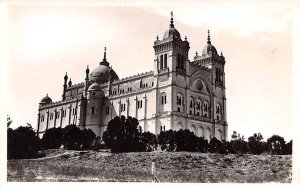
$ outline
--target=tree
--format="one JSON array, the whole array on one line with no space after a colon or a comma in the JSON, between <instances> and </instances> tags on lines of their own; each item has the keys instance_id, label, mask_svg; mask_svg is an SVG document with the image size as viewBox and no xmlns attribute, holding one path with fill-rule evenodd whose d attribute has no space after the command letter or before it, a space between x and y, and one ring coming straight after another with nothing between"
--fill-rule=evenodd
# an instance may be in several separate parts
<instances>
[{"instance_id":1,"label":"tree","mask_svg":"<svg viewBox=\"0 0 300 188\"><path fill-rule=\"evenodd\" d=\"M247 146L247 142L244 141L244 137L242 136L241 138L240 134L235 131L233 131L232 140L230 142L231 153L238 154L243 154L247 153L248 149Z\"/></svg>"},{"instance_id":2,"label":"tree","mask_svg":"<svg viewBox=\"0 0 300 188\"><path fill-rule=\"evenodd\" d=\"M79 150L81 148L82 142L82 133L80 129L75 125L68 125L63 129L62 138L62 143L64 146L64 148L71 150Z\"/></svg>"},{"instance_id":3,"label":"tree","mask_svg":"<svg viewBox=\"0 0 300 188\"><path fill-rule=\"evenodd\" d=\"M158 142L157 139L156 135L148 131L141 134L141 142L143 143L145 150L145 151L149 152L147 151L153 151L157 149Z\"/></svg>"},{"instance_id":4,"label":"tree","mask_svg":"<svg viewBox=\"0 0 300 188\"><path fill-rule=\"evenodd\" d=\"M206 139L203 138L205 137L196 137L195 146L196 144L196 151L199 152L206 153L208 151L209 145L208 140Z\"/></svg>"},{"instance_id":5,"label":"tree","mask_svg":"<svg viewBox=\"0 0 300 188\"><path fill-rule=\"evenodd\" d=\"M166 131L159 132L161 133L158 136L158 142L162 150L170 151L174 151L176 148L175 135L176 131L170 130Z\"/></svg>"},{"instance_id":6,"label":"tree","mask_svg":"<svg viewBox=\"0 0 300 188\"><path fill-rule=\"evenodd\" d=\"M82 132L82 149L87 150L91 149L91 145L93 141L96 137L95 133L90 129L83 129Z\"/></svg>"},{"instance_id":7,"label":"tree","mask_svg":"<svg viewBox=\"0 0 300 188\"><path fill-rule=\"evenodd\" d=\"M264 152L264 145L265 145L263 141L262 143L263 137L261 134L262 133L255 133L254 135L249 137L248 140L248 148L250 153L255 154L262 154L260 153Z\"/></svg>"},{"instance_id":8,"label":"tree","mask_svg":"<svg viewBox=\"0 0 300 188\"><path fill-rule=\"evenodd\" d=\"M30 158L34 158L38 156L38 151L40 147L40 141L38 137L36 136L35 132L32 128L31 126L24 127L22 126L14 130L13 130L9 128L7 134L8 132L8 142L7 140L8 148L8 159L17 159Z\"/></svg>"},{"instance_id":9,"label":"tree","mask_svg":"<svg viewBox=\"0 0 300 188\"><path fill-rule=\"evenodd\" d=\"M230 142L226 141L227 140L222 140L221 143L221 145L219 149L218 153L223 154L229 154L232 150Z\"/></svg>"},{"instance_id":10,"label":"tree","mask_svg":"<svg viewBox=\"0 0 300 188\"><path fill-rule=\"evenodd\" d=\"M46 131L43 136L41 142L42 140L42 144L44 148L45 149L57 149L61 146L62 142L62 130L59 126L59 128L51 128L47 130Z\"/></svg>"},{"instance_id":11,"label":"tree","mask_svg":"<svg viewBox=\"0 0 300 188\"><path fill-rule=\"evenodd\" d=\"M103 141L105 142L106 146L110 148L112 152L131 152L144 151L145 149L143 144L141 140L141 134L138 128L139 123L137 119L129 116L128 116L127 120L124 116L119 117L117 116L109 122L106 130L103 134Z\"/></svg>"},{"instance_id":12,"label":"tree","mask_svg":"<svg viewBox=\"0 0 300 188\"><path fill-rule=\"evenodd\" d=\"M270 137L267 141L267 145L268 151L272 153L273 154L280 155L284 154L285 146L285 142L284 138L278 135L274 135Z\"/></svg>"},{"instance_id":13,"label":"tree","mask_svg":"<svg viewBox=\"0 0 300 188\"><path fill-rule=\"evenodd\" d=\"M285 154L287 155L291 155L292 153L292 140L289 141L291 142L288 142L285 146Z\"/></svg>"},{"instance_id":14,"label":"tree","mask_svg":"<svg viewBox=\"0 0 300 188\"><path fill-rule=\"evenodd\" d=\"M221 141L220 141L216 138L214 137L210 140L209 145L209 151L212 153L219 153L219 151L221 147L222 144Z\"/></svg>"},{"instance_id":15,"label":"tree","mask_svg":"<svg viewBox=\"0 0 300 188\"><path fill-rule=\"evenodd\" d=\"M194 133L187 129L184 130L180 129L179 131L175 132L175 139L176 151L196 151L196 137Z\"/></svg>"}]
</instances>

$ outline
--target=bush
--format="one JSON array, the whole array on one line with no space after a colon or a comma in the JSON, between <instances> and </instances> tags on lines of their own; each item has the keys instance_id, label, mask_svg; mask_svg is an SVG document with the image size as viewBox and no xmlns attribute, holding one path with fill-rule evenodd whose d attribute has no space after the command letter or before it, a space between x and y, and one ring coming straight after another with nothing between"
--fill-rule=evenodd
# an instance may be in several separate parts
<instances>
[{"instance_id":1,"label":"bush","mask_svg":"<svg viewBox=\"0 0 300 188\"><path fill-rule=\"evenodd\" d=\"M145 150L146 151L148 152L156 150L157 148L158 143L156 135L147 131L147 132L142 133L141 136L141 142L143 143Z\"/></svg>"},{"instance_id":2,"label":"bush","mask_svg":"<svg viewBox=\"0 0 300 188\"><path fill-rule=\"evenodd\" d=\"M91 150L98 151L101 149L107 149L107 147L104 143L100 136L97 136L96 139L95 137L91 143Z\"/></svg>"},{"instance_id":3,"label":"bush","mask_svg":"<svg viewBox=\"0 0 300 188\"><path fill-rule=\"evenodd\" d=\"M290 155L292 154L292 140L289 141L291 142L288 142L285 146L285 153L283 154Z\"/></svg>"},{"instance_id":4,"label":"bush","mask_svg":"<svg viewBox=\"0 0 300 188\"><path fill-rule=\"evenodd\" d=\"M206 139L203 138L205 137L196 137L195 144L197 153L198 152L206 153L208 151L209 145L208 140Z\"/></svg>"},{"instance_id":5,"label":"bush","mask_svg":"<svg viewBox=\"0 0 300 188\"><path fill-rule=\"evenodd\" d=\"M141 140L141 134L137 128L139 123L137 119L129 116L127 119L123 116L119 117L117 116L109 122L106 130L103 134L103 140L107 146L108 147L110 148L112 152L132 152L145 151L145 148Z\"/></svg>"},{"instance_id":6,"label":"bush","mask_svg":"<svg viewBox=\"0 0 300 188\"><path fill-rule=\"evenodd\" d=\"M221 143L221 145L219 149L218 153L223 154L229 154L232 150L230 142L226 141L227 140L222 140Z\"/></svg>"},{"instance_id":7,"label":"bush","mask_svg":"<svg viewBox=\"0 0 300 188\"><path fill-rule=\"evenodd\" d=\"M222 143L216 138L214 137L210 140L209 145L209 151L212 153L219 153Z\"/></svg>"},{"instance_id":8,"label":"bush","mask_svg":"<svg viewBox=\"0 0 300 188\"><path fill-rule=\"evenodd\" d=\"M161 150L172 151L174 151L176 148L175 139L175 135L176 131L170 130L166 131L159 132L161 133L158 136L158 142L161 148Z\"/></svg>"},{"instance_id":9,"label":"bush","mask_svg":"<svg viewBox=\"0 0 300 188\"><path fill-rule=\"evenodd\" d=\"M62 142L62 129L60 128L51 128L47 130L46 131L43 136L41 141L44 149L57 149L61 146Z\"/></svg>"},{"instance_id":10,"label":"bush","mask_svg":"<svg viewBox=\"0 0 300 188\"><path fill-rule=\"evenodd\" d=\"M197 140L195 135L194 134L194 133L187 129L184 130L180 129L179 131L175 132L175 139L176 151L186 151L195 152L196 150L196 144Z\"/></svg>"},{"instance_id":11,"label":"bush","mask_svg":"<svg viewBox=\"0 0 300 188\"><path fill-rule=\"evenodd\" d=\"M248 138L248 148L250 153L255 154L260 154L264 152L265 150L265 143L261 140L263 140L263 136L259 133L255 133L254 135Z\"/></svg>"},{"instance_id":12,"label":"bush","mask_svg":"<svg viewBox=\"0 0 300 188\"><path fill-rule=\"evenodd\" d=\"M284 154L285 148L285 142L284 138L278 135L274 135L270 137L267 141L267 147L269 152L273 154L280 155Z\"/></svg>"},{"instance_id":13,"label":"bush","mask_svg":"<svg viewBox=\"0 0 300 188\"><path fill-rule=\"evenodd\" d=\"M7 138L8 156L7 154L8 159L22 159L26 158L26 159L30 158L34 158L38 157L38 151L40 147L40 141L38 137L36 135L31 126L27 127L25 127L21 126L14 130L13 130L9 128L7 131L8 136Z\"/></svg>"},{"instance_id":14,"label":"bush","mask_svg":"<svg viewBox=\"0 0 300 188\"><path fill-rule=\"evenodd\" d=\"M64 146L64 148L71 150L79 150L81 148L82 142L82 133L80 129L75 125L68 125L63 129L62 138L62 143Z\"/></svg>"},{"instance_id":15,"label":"bush","mask_svg":"<svg viewBox=\"0 0 300 188\"><path fill-rule=\"evenodd\" d=\"M90 129L84 129L80 132L82 132L82 144L81 149L88 150L92 149L91 148L91 145L93 141L96 137L95 133Z\"/></svg>"}]
</instances>

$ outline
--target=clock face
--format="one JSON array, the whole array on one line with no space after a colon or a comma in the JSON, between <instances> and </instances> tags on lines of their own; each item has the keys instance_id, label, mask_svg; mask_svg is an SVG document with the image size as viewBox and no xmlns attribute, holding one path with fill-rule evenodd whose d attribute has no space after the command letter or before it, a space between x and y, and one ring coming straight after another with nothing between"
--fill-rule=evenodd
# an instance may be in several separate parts
<instances>
[{"instance_id":1,"label":"clock face","mask_svg":"<svg viewBox=\"0 0 300 188\"><path fill-rule=\"evenodd\" d=\"M199 91L201 91L203 87L203 85L202 81L198 80L196 83L196 86Z\"/></svg>"}]
</instances>

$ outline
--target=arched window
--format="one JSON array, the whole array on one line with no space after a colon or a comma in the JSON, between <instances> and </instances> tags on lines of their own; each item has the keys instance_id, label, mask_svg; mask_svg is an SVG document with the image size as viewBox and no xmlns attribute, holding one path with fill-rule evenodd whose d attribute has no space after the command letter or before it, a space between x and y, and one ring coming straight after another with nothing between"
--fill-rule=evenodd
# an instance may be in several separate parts
<instances>
[{"instance_id":1,"label":"arched window","mask_svg":"<svg viewBox=\"0 0 300 188\"><path fill-rule=\"evenodd\" d=\"M205 131L205 138L209 141L211 137L211 130L208 126Z\"/></svg>"},{"instance_id":2,"label":"arched window","mask_svg":"<svg viewBox=\"0 0 300 188\"><path fill-rule=\"evenodd\" d=\"M208 117L208 114L209 106L207 101L204 101L203 104L202 109L203 113L202 113L204 117Z\"/></svg>"},{"instance_id":3,"label":"arched window","mask_svg":"<svg viewBox=\"0 0 300 188\"><path fill-rule=\"evenodd\" d=\"M193 98L191 96L189 103L189 114L190 114L194 115L195 113L195 103Z\"/></svg>"},{"instance_id":4,"label":"arched window","mask_svg":"<svg viewBox=\"0 0 300 188\"><path fill-rule=\"evenodd\" d=\"M216 138L221 141L222 140L223 140L222 132L219 128L216 133Z\"/></svg>"},{"instance_id":5,"label":"arched window","mask_svg":"<svg viewBox=\"0 0 300 188\"><path fill-rule=\"evenodd\" d=\"M177 54L177 68L180 69L181 69L181 61L180 54Z\"/></svg>"},{"instance_id":6,"label":"arched window","mask_svg":"<svg viewBox=\"0 0 300 188\"><path fill-rule=\"evenodd\" d=\"M201 125L198 129L198 136L200 137L204 137L204 130L202 126Z\"/></svg>"},{"instance_id":7,"label":"arched window","mask_svg":"<svg viewBox=\"0 0 300 188\"><path fill-rule=\"evenodd\" d=\"M166 104L166 93L164 91L161 95L161 103L162 105Z\"/></svg>"},{"instance_id":8,"label":"arched window","mask_svg":"<svg viewBox=\"0 0 300 188\"><path fill-rule=\"evenodd\" d=\"M200 116L201 116L201 100L199 99L196 100L195 111L195 115Z\"/></svg>"},{"instance_id":9,"label":"arched window","mask_svg":"<svg viewBox=\"0 0 300 188\"><path fill-rule=\"evenodd\" d=\"M179 92L177 95L177 112L183 112L183 97Z\"/></svg>"},{"instance_id":10,"label":"arched window","mask_svg":"<svg viewBox=\"0 0 300 188\"><path fill-rule=\"evenodd\" d=\"M216 118L218 121L222 119L221 116L222 118L221 111L221 107L218 103L216 106L216 110L215 108L216 112Z\"/></svg>"},{"instance_id":11,"label":"arched window","mask_svg":"<svg viewBox=\"0 0 300 188\"><path fill-rule=\"evenodd\" d=\"M196 136L196 127L193 123L190 128L190 131L194 133Z\"/></svg>"},{"instance_id":12,"label":"arched window","mask_svg":"<svg viewBox=\"0 0 300 188\"><path fill-rule=\"evenodd\" d=\"M164 54L164 68L167 68L167 54Z\"/></svg>"},{"instance_id":13,"label":"arched window","mask_svg":"<svg viewBox=\"0 0 300 188\"><path fill-rule=\"evenodd\" d=\"M163 55L160 55L160 69L163 69Z\"/></svg>"}]
</instances>

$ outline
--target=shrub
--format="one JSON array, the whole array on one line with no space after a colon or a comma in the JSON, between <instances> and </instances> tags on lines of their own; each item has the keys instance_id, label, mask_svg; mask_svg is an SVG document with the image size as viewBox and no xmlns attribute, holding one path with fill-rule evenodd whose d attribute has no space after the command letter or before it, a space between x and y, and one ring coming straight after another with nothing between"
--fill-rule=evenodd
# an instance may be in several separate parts
<instances>
[{"instance_id":1,"label":"shrub","mask_svg":"<svg viewBox=\"0 0 300 188\"><path fill-rule=\"evenodd\" d=\"M290 155L292 154L292 140L289 141L291 142L288 142L285 146L285 153L283 154Z\"/></svg>"},{"instance_id":2,"label":"shrub","mask_svg":"<svg viewBox=\"0 0 300 188\"><path fill-rule=\"evenodd\" d=\"M143 143L144 147L147 152L156 150L157 148L158 143L156 135L147 131L147 132L142 133L141 136L141 142Z\"/></svg>"},{"instance_id":3,"label":"shrub","mask_svg":"<svg viewBox=\"0 0 300 188\"><path fill-rule=\"evenodd\" d=\"M263 153L265 149L264 147L265 145L263 141L262 143L263 137L260 133L255 133L254 135L249 137L248 140L248 148L250 153L255 154L259 154Z\"/></svg>"},{"instance_id":4,"label":"shrub","mask_svg":"<svg viewBox=\"0 0 300 188\"><path fill-rule=\"evenodd\" d=\"M222 143L216 138L214 137L210 140L209 145L209 151L212 153L219 153Z\"/></svg>"},{"instance_id":5,"label":"shrub","mask_svg":"<svg viewBox=\"0 0 300 188\"><path fill-rule=\"evenodd\" d=\"M129 116L127 119L123 116L119 117L117 116L109 122L106 130L103 134L103 140L107 146L108 147L110 148L112 152L131 152L144 151L145 149L143 144L141 140L141 134L137 128L138 128L138 120Z\"/></svg>"},{"instance_id":6,"label":"shrub","mask_svg":"<svg viewBox=\"0 0 300 188\"><path fill-rule=\"evenodd\" d=\"M248 142L244 141L244 136L240 137L240 134L235 131L233 131L232 140L230 141L230 145L231 153L236 154L243 154L247 153L248 149L247 143Z\"/></svg>"},{"instance_id":7,"label":"shrub","mask_svg":"<svg viewBox=\"0 0 300 188\"><path fill-rule=\"evenodd\" d=\"M42 144L44 148L45 149L57 149L61 146L62 142L62 129L60 128L51 128L47 130L46 131L43 136L41 142L42 140Z\"/></svg>"},{"instance_id":8,"label":"shrub","mask_svg":"<svg viewBox=\"0 0 300 188\"><path fill-rule=\"evenodd\" d=\"M107 147L104 143L100 136L97 136L96 139L95 137L91 143L91 150L98 151L101 149L107 149Z\"/></svg>"},{"instance_id":9,"label":"shrub","mask_svg":"<svg viewBox=\"0 0 300 188\"><path fill-rule=\"evenodd\" d=\"M174 151L176 148L175 139L175 135L176 131L170 130L166 131L159 132L161 133L158 136L158 142L162 150L170 151Z\"/></svg>"},{"instance_id":10,"label":"shrub","mask_svg":"<svg viewBox=\"0 0 300 188\"><path fill-rule=\"evenodd\" d=\"M229 154L232 150L230 142L226 141L227 140L222 140L221 143L221 145L219 149L218 153L223 154Z\"/></svg>"},{"instance_id":11,"label":"shrub","mask_svg":"<svg viewBox=\"0 0 300 188\"><path fill-rule=\"evenodd\" d=\"M208 151L209 145L208 140L206 139L203 138L205 137L196 137L195 144L197 153L198 152L206 153Z\"/></svg>"},{"instance_id":12,"label":"shrub","mask_svg":"<svg viewBox=\"0 0 300 188\"><path fill-rule=\"evenodd\" d=\"M270 137L267 141L267 145L268 151L272 153L273 154L281 155L284 154L285 146L285 142L284 138L278 135L274 135Z\"/></svg>"},{"instance_id":13,"label":"shrub","mask_svg":"<svg viewBox=\"0 0 300 188\"><path fill-rule=\"evenodd\" d=\"M13 130L9 128L7 133L8 155L8 159L15 159L32 158L36 158L38 155L38 151L40 147L40 141L38 137L36 135L31 126L24 127L22 126L14 130Z\"/></svg>"},{"instance_id":14,"label":"shrub","mask_svg":"<svg viewBox=\"0 0 300 188\"><path fill-rule=\"evenodd\" d=\"M194 133L187 129L184 130L180 129L179 131L175 132L175 139L176 151L189 151L193 152L196 151L196 144L197 140L195 135L194 134Z\"/></svg>"},{"instance_id":15,"label":"shrub","mask_svg":"<svg viewBox=\"0 0 300 188\"><path fill-rule=\"evenodd\" d=\"M80 132L82 132L82 144L81 149L88 150L92 149L91 148L91 145L93 141L96 137L95 133L90 129L84 129Z\"/></svg>"},{"instance_id":16,"label":"shrub","mask_svg":"<svg viewBox=\"0 0 300 188\"><path fill-rule=\"evenodd\" d=\"M64 148L71 150L79 150L81 148L82 142L82 133L80 129L75 125L68 125L63 129L62 138L62 143L64 146Z\"/></svg>"}]
</instances>

